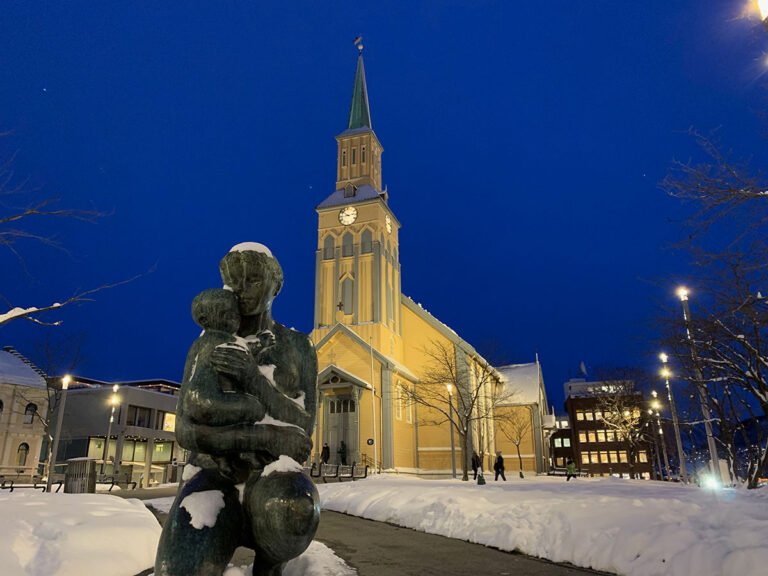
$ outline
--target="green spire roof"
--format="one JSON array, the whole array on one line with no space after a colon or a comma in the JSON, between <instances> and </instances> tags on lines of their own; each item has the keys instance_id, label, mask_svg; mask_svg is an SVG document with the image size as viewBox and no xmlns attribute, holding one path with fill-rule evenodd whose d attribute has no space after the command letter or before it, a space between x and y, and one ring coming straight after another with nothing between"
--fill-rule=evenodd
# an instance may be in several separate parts
<instances>
[{"instance_id":1,"label":"green spire roof","mask_svg":"<svg viewBox=\"0 0 768 576\"><path fill-rule=\"evenodd\" d=\"M349 118L348 129L368 128L372 128L370 110L369 106L362 51L361 51L358 57L353 94Z\"/></svg>"}]
</instances>

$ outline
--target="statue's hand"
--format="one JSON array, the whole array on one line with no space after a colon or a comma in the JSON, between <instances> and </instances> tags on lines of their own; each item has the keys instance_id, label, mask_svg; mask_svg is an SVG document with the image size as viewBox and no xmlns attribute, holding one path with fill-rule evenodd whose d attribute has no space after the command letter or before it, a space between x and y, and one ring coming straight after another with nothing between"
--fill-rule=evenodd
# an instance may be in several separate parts
<instances>
[{"instance_id":1,"label":"statue's hand","mask_svg":"<svg viewBox=\"0 0 768 576\"><path fill-rule=\"evenodd\" d=\"M240 382L246 381L256 370L255 362L252 356L244 350L233 347L224 347L214 349L211 355L211 363L215 370L220 374L232 377L236 379Z\"/></svg>"},{"instance_id":2,"label":"statue's hand","mask_svg":"<svg viewBox=\"0 0 768 576\"><path fill-rule=\"evenodd\" d=\"M297 462L302 463L306 461L312 449L312 441L310 437L302 431L297 428L289 427L281 427L281 432L276 443L276 447L270 451L276 458L280 455L287 455Z\"/></svg>"}]
</instances>

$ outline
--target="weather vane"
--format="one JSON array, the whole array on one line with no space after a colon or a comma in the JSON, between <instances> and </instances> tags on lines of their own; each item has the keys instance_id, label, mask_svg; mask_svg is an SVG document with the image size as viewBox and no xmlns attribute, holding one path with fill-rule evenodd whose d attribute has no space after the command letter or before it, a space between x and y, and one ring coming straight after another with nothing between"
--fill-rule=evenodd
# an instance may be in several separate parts
<instances>
[{"instance_id":1,"label":"weather vane","mask_svg":"<svg viewBox=\"0 0 768 576\"><path fill-rule=\"evenodd\" d=\"M363 50L363 40L362 35L360 35L355 38L354 43L358 49L361 54Z\"/></svg>"}]
</instances>

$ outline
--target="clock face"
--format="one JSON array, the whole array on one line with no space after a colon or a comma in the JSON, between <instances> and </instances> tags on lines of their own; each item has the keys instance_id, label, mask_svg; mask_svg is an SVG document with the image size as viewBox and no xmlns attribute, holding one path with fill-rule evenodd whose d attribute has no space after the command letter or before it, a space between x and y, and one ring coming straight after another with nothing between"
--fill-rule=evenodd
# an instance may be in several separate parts
<instances>
[{"instance_id":1,"label":"clock face","mask_svg":"<svg viewBox=\"0 0 768 576\"><path fill-rule=\"evenodd\" d=\"M356 220L357 216L357 212L356 208L352 206L349 206L342 209L339 213L339 220L341 224L346 225L350 225Z\"/></svg>"},{"instance_id":2,"label":"clock face","mask_svg":"<svg viewBox=\"0 0 768 576\"><path fill-rule=\"evenodd\" d=\"M392 224L391 219L389 215L387 215L385 216L385 220L386 228L388 233L391 233L392 229Z\"/></svg>"}]
</instances>

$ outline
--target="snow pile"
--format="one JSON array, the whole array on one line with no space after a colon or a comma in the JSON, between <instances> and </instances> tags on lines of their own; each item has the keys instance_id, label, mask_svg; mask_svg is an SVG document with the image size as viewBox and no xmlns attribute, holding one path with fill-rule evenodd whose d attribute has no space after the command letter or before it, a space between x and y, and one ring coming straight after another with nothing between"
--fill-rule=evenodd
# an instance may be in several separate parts
<instances>
[{"instance_id":1,"label":"snow pile","mask_svg":"<svg viewBox=\"0 0 768 576\"><path fill-rule=\"evenodd\" d=\"M269 249L264 245L259 243L253 242L244 242L236 245L231 248L229 252L243 252L250 251L263 253L270 257L273 257L273 255Z\"/></svg>"},{"instance_id":2,"label":"snow pile","mask_svg":"<svg viewBox=\"0 0 768 576\"><path fill-rule=\"evenodd\" d=\"M283 576L355 576L357 571L348 566L344 561L334 554L332 550L318 541L313 541L305 552L300 556L288 562L284 568ZM246 567L230 567L225 571L223 576L252 576L252 566Z\"/></svg>"},{"instance_id":3,"label":"snow pile","mask_svg":"<svg viewBox=\"0 0 768 576\"><path fill-rule=\"evenodd\" d=\"M208 490L190 494L185 497L180 504L180 508L185 508L190 515L190 522L193 527L197 529L215 526L218 515L225 505L223 492L219 490Z\"/></svg>"},{"instance_id":4,"label":"snow pile","mask_svg":"<svg viewBox=\"0 0 768 576\"><path fill-rule=\"evenodd\" d=\"M9 493L4 491L0 496L0 570L3 576L81 576L85 575L116 576L133 575L153 565L161 529L155 518L140 501L123 499L115 496L86 494L45 494L35 491L19 491Z\"/></svg>"},{"instance_id":5,"label":"snow pile","mask_svg":"<svg viewBox=\"0 0 768 576\"><path fill-rule=\"evenodd\" d=\"M508 550L628 576L713 576L718 575L763 576L768 565L768 494L754 491L710 491L677 484L613 479L577 479L567 483L561 478L543 477L479 486L471 482L407 479L381 475L361 482L318 485L322 508Z\"/></svg>"},{"instance_id":6,"label":"snow pile","mask_svg":"<svg viewBox=\"0 0 768 576\"><path fill-rule=\"evenodd\" d=\"M264 478L270 475L274 472L303 472L303 466L288 456L282 454L279 459L265 466L262 475Z\"/></svg>"}]
</instances>

